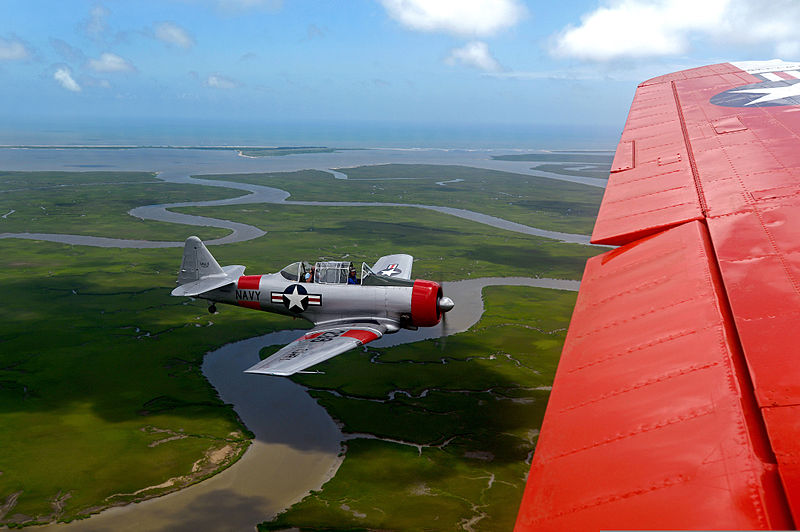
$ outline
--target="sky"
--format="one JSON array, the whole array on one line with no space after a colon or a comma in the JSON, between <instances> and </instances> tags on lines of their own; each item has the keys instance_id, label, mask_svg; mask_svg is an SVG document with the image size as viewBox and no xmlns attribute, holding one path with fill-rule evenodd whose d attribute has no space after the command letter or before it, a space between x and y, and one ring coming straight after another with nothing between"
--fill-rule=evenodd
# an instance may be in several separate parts
<instances>
[{"instance_id":1,"label":"sky","mask_svg":"<svg viewBox=\"0 0 800 532\"><path fill-rule=\"evenodd\" d=\"M687 68L733 60L800 59L800 2L793 0L752 1L740 0L578 0L561 2L510 0L170 0L126 2L111 0L0 0L0 128L41 131L73 124L147 128L147 124L201 124L227 131L259 125L317 124L335 130L361 123L383 126L432 125L449 130L495 131L547 126L619 136L637 84L650 77Z\"/></svg>"}]
</instances>

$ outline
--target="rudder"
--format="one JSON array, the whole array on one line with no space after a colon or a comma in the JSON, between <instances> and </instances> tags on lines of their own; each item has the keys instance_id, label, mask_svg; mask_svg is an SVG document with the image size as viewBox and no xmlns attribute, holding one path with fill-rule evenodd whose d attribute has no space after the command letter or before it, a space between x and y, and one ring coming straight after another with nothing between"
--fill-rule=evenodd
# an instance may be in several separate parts
<instances>
[{"instance_id":1,"label":"rudder","mask_svg":"<svg viewBox=\"0 0 800 532\"><path fill-rule=\"evenodd\" d=\"M188 283L193 282L205 277L215 275L225 275L223 270L200 239L195 236L191 236L185 240L184 250L181 267L178 273L177 284L182 285Z\"/></svg>"}]
</instances>

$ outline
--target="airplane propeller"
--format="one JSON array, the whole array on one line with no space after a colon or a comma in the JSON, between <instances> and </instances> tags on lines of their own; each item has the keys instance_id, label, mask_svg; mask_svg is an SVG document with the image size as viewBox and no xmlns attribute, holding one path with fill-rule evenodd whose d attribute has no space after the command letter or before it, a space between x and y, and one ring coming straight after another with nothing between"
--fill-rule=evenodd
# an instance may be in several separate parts
<instances>
[{"instance_id":1,"label":"airplane propeller","mask_svg":"<svg viewBox=\"0 0 800 532\"><path fill-rule=\"evenodd\" d=\"M444 351L446 344L446 339L450 332L448 328L447 313L454 308L454 303L452 299L445 296L443 296L438 299L437 304L438 308L441 313L442 334L440 338L440 346L442 351Z\"/></svg>"}]
</instances>

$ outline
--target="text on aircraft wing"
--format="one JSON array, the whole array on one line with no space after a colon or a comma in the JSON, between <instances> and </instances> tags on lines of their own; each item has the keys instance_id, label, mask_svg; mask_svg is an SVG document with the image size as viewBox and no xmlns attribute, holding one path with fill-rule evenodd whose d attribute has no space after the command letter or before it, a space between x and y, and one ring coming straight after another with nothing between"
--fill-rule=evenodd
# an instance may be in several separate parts
<instances>
[{"instance_id":1,"label":"text on aircraft wing","mask_svg":"<svg viewBox=\"0 0 800 532\"><path fill-rule=\"evenodd\" d=\"M340 354L377 339L381 337L385 331L385 327L378 325L353 323L334 327L315 328L259 363L250 368L246 372L272 375L287 376L306 369Z\"/></svg>"},{"instance_id":2,"label":"text on aircraft wing","mask_svg":"<svg viewBox=\"0 0 800 532\"><path fill-rule=\"evenodd\" d=\"M589 260L534 456L516 530L683 529L789 529L800 521L800 365L795 358L800 340L800 80L800 64L772 61L722 64L674 73L644 82L638 87L615 158L592 241L623 246Z\"/></svg>"},{"instance_id":3,"label":"text on aircraft wing","mask_svg":"<svg viewBox=\"0 0 800 532\"><path fill-rule=\"evenodd\" d=\"M410 280L413 263L413 256L406 254L394 254L381 257L371 268L374 273L388 277Z\"/></svg>"}]
</instances>

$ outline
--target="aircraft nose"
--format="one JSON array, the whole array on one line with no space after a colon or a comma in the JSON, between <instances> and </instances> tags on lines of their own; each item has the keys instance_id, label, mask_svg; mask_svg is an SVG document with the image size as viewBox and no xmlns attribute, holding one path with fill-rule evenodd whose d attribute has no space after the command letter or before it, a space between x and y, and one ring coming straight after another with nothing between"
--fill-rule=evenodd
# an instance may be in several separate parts
<instances>
[{"instance_id":1,"label":"aircraft nose","mask_svg":"<svg viewBox=\"0 0 800 532\"><path fill-rule=\"evenodd\" d=\"M448 297L441 297L438 301L438 307L441 312L448 312L453 309L454 303L452 299Z\"/></svg>"}]
</instances>

